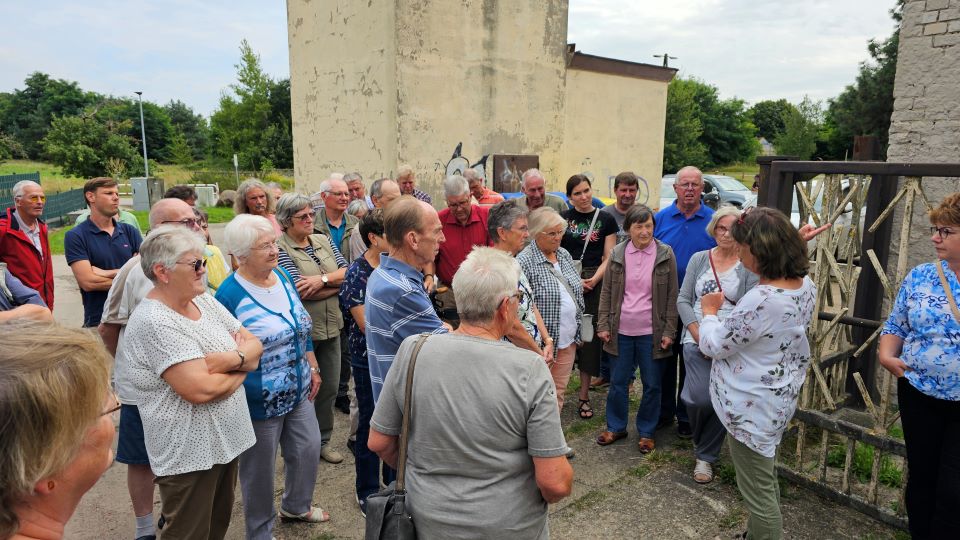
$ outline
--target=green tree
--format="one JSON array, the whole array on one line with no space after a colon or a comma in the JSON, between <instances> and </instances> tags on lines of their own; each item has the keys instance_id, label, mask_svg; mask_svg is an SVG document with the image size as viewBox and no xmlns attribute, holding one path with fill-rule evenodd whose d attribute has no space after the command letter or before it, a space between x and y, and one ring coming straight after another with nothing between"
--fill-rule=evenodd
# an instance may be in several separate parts
<instances>
[{"instance_id":1,"label":"green tree","mask_svg":"<svg viewBox=\"0 0 960 540\"><path fill-rule=\"evenodd\" d=\"M186 165L193 163L195 159L194 153L182 131L176 129L168 148L170 157L170 162L175 164Z\"/></svg>"},{"instance_id":2,"label":"green tree","mask_svg":"<svg viewBox=\"0 0 960 540\"><path fill-rule=\"evenodd\" d=\"M707 156L701 161L695 147L686 144L682 147L693 151L685 165L690 164L698 165L695 160L700 161L701 168L752 159L759 152L759 145L755 139L756 130L746 114L744 101L735 98L724 100L720 100L717 88L694 78L673 80L668 88L668 111L671 94L689 96L693 102L692 113L697 119L701 128L698 138Z\"/></svg>"},{"instance_id":3,"label":"green tree","mask_svg":"<svg viewBox=\"0 0 960 540\"><path fill-rule=\"evenodd\" d=\"M207 157L209 150L210 136L208 123L202 115L196 113L187 105L178 100L172 101L162 107L168 116L175 131L179 131L183 136L187 146L191 149L193 160L201 160Z\"/></svg>"},{"instance_id":4,"label":"green tree","mask_svg":"<svg viewBox=\"0 0 960 540\"><path fill-rule=\"evenodd\" d=\"M829 101L825 115L822 146L819 152L829 159L843 159L852 153L854 135L872 135L877 137L880 143L881 153L880 159L885 159L888 142L888 134L894 102L893 92L899 40L899 23L902 17L903 0L899 0L897 5L890 13L898 27L890 37L882 41L870 40L867 47L871 60L861 64L855 83L846 87L837 97Z\"/></svg>"},{"instance_id":5,"label":"green tree","mask_svg":"<svg viewBox=\"0 0 960 540\"><path fill-rule=\"evenodd\" d=\"M25 79L23 89L19 89L0 100L0 130L15 138L22 146L30 158L38 159L43 151L42 139L46 136L54 117L75 115L101 98L96 94L82 91L76 83L60 79L54 80L49 75L39 72L34 72Z\"/></svg>"},{"instance_id":6,"label":"green tree","mask_svg":"<svg viewBox=\"0 0 960 540\"><path fill-rule=\"evenodd\" d=\"M151 160L155 159L162 163L169 163L171 159L169 146L175 131L165 109L153 103L145 101L143 105L143 122L146 135L148 155ZM118 98L109 98L104 100L98 116L102 119L120 123L126 126L126 134L133 139L142 152L142 134L140 120L140 110L138 100Z\"/></svg>"},{"instance_id":7,"label":"green tree","mask_svg":"<svg viewBox=\"0 0 960 540\"><path fill-rule=\"evenodd\" d=\"M28 157L24 148L15 138L1 131L0 132L0 164L9 159L20 158L26 158Z\"/></svg>"},{"instance_id":8,"label":"green tree","mask_svg":"<svg viewBox=\"0 0 960 540\"><path fill-rule=\"evenodd\" d=\"M693 87L680 79L674 79L668 86L664 140L663 173L671 173L686 165L705 166L707 162L707 154L705 146L699 139L702 132L702 125L699 118L699 110L694 98Z\"/></svg>"},{"instance_id":9,"label":"green tree","mask_svg":"<svg viewBox=\"0 0 960 540\"><path fill-rule=\"evenodd\" d=\"M64 173L84 177L100 176L115 168L117 160L128 163L135 162L137 158L137 152L134 146L135 141L127 134L130 128L130 120L105 120L99 116L99 111L91 108L81 116L66 116L54 118L47 133L42 142L45 154L51 161L63 168Z\"/></svg>"},{"instance_id":10,"label":"green tree","mask_svg":"<svg viewBox=\"0 0 960 540\"><path fill-rule=\"evenodd\" d=\"M758 102L751 107L747 112L749 118L756 127L758 136L763 137L768 141L772 143L776 142L777 138L784 130L784 120L786 115L795 111L796 108L785 99L777 100L766 100Z\"/></svg>"},{"instance_id":11,"label":"green tree","mask_svg":"<svg viewBox=\"0 0 960 540\"><path fill-rule=\"evenodd\" d=\"M803 160L809 160L817 150L817 138L821 127L823 115L820 102L811 100L807 95L799 105L785 111L784 116L784 129L777 140L776 147L778 154L795 156Z\"/></svg>"}]
</instances>

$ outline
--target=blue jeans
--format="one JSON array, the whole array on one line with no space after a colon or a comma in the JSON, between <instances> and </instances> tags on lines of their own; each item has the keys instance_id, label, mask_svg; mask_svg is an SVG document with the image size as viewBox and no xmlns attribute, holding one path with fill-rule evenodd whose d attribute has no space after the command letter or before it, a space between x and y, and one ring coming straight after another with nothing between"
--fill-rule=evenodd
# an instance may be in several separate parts
<instances>
[{"instance_id":1,"label":"blue jeans","mask_svg":"<svg viewBox=\"0 0 960 540\"><path fill-rule=\"evenodd\" d=\"M664 363L653 359L652 335L638 336L629 336L617 334L619 356L611 358L611 383L607 398L606 413L608 431L621 432L626 431L629 401L627 391L630 380L635 371L639 367L643 389L643 393L636 420L636 427L640 437L653 438L660 412L661 382Z\"/></svg>"},{"instance_id":2,"label":"blue jeans","mask_svg":"<svg viewBox=\"0 0 960 540\"><path fill-rule=\"evenodd\" d=\"M352 367L359 418L355 447L356 451L355 465L356 477L356 491L359 500L363 501L370 495L380 491L380 481L381 463L378 455L368 449L368 442L370 427L370 423L374 409L374 401L368 368L359 367L355 363ZM395 479L395 471L383 463L383 476L384 484L388 484Z\"/></svg>"}]
</instances>

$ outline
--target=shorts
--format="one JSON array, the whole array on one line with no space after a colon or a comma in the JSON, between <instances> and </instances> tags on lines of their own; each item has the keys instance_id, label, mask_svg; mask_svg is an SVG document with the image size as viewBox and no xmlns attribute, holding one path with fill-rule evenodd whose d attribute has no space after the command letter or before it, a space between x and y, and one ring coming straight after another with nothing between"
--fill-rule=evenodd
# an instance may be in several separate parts
<instances>
[{"instance_id":1,"label":"shorts","mask_svg":"<svg viewBox=\"0 0 960 540\"><path fill-rule=\"evenodd\" d=\"M122 404L120 414L119 431L116 461L122 463L130 465L150 465L145 444L143 426L137 406Z\"/></svg>"}]
</instances>

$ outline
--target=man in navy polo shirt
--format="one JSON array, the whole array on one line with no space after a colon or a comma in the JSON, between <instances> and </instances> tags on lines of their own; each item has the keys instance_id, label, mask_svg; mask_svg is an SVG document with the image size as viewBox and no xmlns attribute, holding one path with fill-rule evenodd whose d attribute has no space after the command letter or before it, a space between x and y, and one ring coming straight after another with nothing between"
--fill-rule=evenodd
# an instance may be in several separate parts
<instances>
[{"instance_id":1,"label":"man in navy polo shirt","mask_svg":"<svg viewBox=\"0 0 960 540\"><path fill-rule=\"evenodd\" d=\"M677 198L672 205L658 212L655 218L656 223L654 234L655 238L671 246L676 258L679 284L683 281L688 262L694 253L715 247L717 242L705 231L714 211L701 203L703 184L702 172L694 166L687 166L677 172L674 188ZM677 397L682 389L685 376L680 336L682 324L674 341L674 358L662 360L668 363L663 374L660 419L658 427L671 424L676 414L678 435L683 438L691 438L692 432L685 407ZM679 361L679 385L677 381L677 365Z\"/></svg>"},{"instance_id":2,"label":"man in navy polo shirt","mask_svg":"<svg viewBox=\"0 0 960 540\"><path fill-rule=\"evenodd\" d=\"M116 180L99 176L86 182L83 189L84 196L90 209L90 217L66 233L65 240L65 251L67 260L80 288L84 309L84 327L95 327L99 325L107 294L118 271L132 256L138 253L142 239L138 229L115 219L119 212L119 195Z\"/></svg>"}]
</instances>

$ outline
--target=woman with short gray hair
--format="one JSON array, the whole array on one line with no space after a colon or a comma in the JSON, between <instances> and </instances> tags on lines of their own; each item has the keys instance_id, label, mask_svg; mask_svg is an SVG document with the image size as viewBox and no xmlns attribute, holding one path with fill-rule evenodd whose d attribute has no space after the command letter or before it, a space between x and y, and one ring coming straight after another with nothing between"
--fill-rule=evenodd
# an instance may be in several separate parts
<instances>
[{"instance_id":1,"label":"woman with short gray hair","mask_svg":"<svg viewBox=\"0 0 960 540\"><path fill-rule=\"evenodd\" d=\"M154 286L130 317L121 345L130 364L129 375L138 396L136 404L141 415L146 449L161 495L161 518L166 522L163 533L172 537L223 538L229 526L240 454L254 445L256 439L245 403L247 394L242 386L248 372L258 369L262 344L204 290L204 240L197 234L181 226L165 225L152 230L140 247L141 267Z\"/></svg>"},{"instance_id":2,"label":"woman with short gray hair","mask_svg":"<svg viewBox=\"0 0 960 540\"><path fill-rule=\"evenodd\" d=\"M373 415L368 447L393 467L397 468L398 435L403 419L404 386L412 356L417 355L410 423L418 427L409 433L405 487L417 505L410 507L420 538L536 538L548 536L547 503L559 501L570 493L573 471L565 456L568 450L561 428L553 384L541 357L501 341L516 315L518 269L514 260L501 250L476 246L464 260L452 280L461 323L453 333L409 336L399 347ZM470 467L464 467L463 455L470 455ZM418 355L415 344L424 339Z\"/></svg>"},{"instance_id":3,"label":"woman with short gray hair","mask_svg":"<svg viewBox=\"0 0 960 540\"><path fill-rule=\"evenodd\" d=\"M338 299L339 288L346 274L347 263L338 250L334 250L331 238L314 230L314 211L307 196L298 194L284 194L277 205L277 217L284 231L278 242L280 249L277 262L290 275L302 302L312 319L311 341L322 381L314 405L323 444L320 457L329 462L342 462L342 456L329 445L334 426L334 405L337 394L341 368L341 353L340 332L344 325Z\"/></svg>"},{"instance_id":4,"label":"woman with short gray hair","mask_svg":"<svg viewBox=\"0 0 960 540\"><path fill-rule=\"evenodd\" d=\"M311 505L320 455L321 438L313 402L322 382L311 340L312 319L300 300L297 288L289 275L277 267L279 248L269 222L262 217L240 214L228 223L224 231L224 239L239 261L239 267L221 285L215 297L250 331L265 344L259 368L244 381L248 396L247 403L256 436L256 444L243 453L240 459L239 475L245 516L246 538L264 540L271 539L276 513L274 507L274 479L277 447L281 448L285 466L285 486L279 511L282 521L294 520L315 523L329 520L329 513Z\"/></svg>"}]
</instances>

